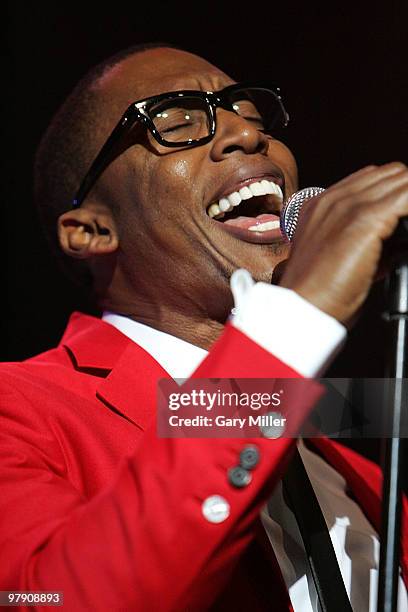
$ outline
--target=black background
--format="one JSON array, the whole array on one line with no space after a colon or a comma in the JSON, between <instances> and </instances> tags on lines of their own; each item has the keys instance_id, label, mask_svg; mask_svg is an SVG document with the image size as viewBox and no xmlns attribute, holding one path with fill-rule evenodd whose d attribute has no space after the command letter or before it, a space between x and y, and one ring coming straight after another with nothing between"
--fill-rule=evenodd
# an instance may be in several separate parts
<instances>
[{"instance_id":1,"label":"black background","mask_svg":"<svg viewBox=\"0 0 408 612\"><path fill-rule=\"evenodd\" d=\"M33 155L41 135L54 111L88 68L112 53L131 44L149 41L168 41L200 54L237 78L267 78L280 85L292 120L286 138L299 161L301 186L312 184L327 186L366 164L401 160L407 163L407 115L408 103L407 71L408 43L406 2L313 3L309 2L191 2L138 2L126 8L124 3L54 3L47 8L41 3L16 3L8 5L6 62L3 74L6 104L2 125L6 129L2 186L4 191L2 222L4 288L2 326L1 360L20 360L43 350L58 342L71 310L88 308L76 289L63 277L49 253L34 211L31 192ZM345 348L329 372L334 376L382 376L385 356L382 289L376 287Z\"/></svg>"}]
</instances>

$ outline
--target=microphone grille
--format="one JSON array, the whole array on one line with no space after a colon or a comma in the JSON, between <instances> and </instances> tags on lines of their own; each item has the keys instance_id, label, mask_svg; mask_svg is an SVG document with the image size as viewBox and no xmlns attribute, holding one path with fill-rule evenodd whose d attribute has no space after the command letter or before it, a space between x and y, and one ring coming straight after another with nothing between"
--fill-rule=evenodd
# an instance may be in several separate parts
<instances>
[{"instance_id":1,"label":"microphone grille","mask_svg":"<svg viewBox=\"0 0 408 612\"><path fill-rule=\"evenodd\" d=\"M301 209L304 202L316 196L324 191L324 188L320 187L308 187L294 193L285 203L280 216L280 228L283 235L290 241L292 241L295 233L298 222Z\"/></svg>"}]
</instances>

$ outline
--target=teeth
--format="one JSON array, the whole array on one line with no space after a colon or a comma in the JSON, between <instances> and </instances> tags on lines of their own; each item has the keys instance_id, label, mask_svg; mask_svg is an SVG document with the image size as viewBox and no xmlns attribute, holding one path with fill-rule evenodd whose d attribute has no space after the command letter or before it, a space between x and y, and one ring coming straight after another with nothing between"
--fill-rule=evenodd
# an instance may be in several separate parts
<instances>
[{"instance_id":1,"label":"teeth","mask_svg":"<svg viewBox=\"0 0 408 612\"><path fill-rule=\"evenodd\" d=\"M256 196L261 196L266 194L265 190L259 182L256 182L249 185L249 189L255 197Z\"/></svg>"},{"instance_id":2,"label":"teeth","mask_svg":"<svg viewBox=\"0 0 408 612\"><path fill-rule=\"evenodd\" d=\"M249 189L249 188L245 186L239 190L239 193L243 201L251 198L253 195Z\"/></svg>"},{"instance_id":3,"label":"teeth","mask_svg":"<svg viewBox=\"0 0 408 612\"><path fill-rule=\"evenodd\" d=\"M275 193L274 189L274 185L273 183L266 180L262 180L260 183L264 190L266 194L271 194Z\"/></svg>"},{"instance_id":4,"label":"teeth","mask_svg":"<svg viewBox=\"0 0 408 612\"><path fill-rule=\"evenodd\" d=\"M208 215L212 218L220 214L221 212L220 207L217 205L219 204L212 204L208 209Z\"/></svg>"},{"instance_id":5,"label":"teeth","mask_svg":"<svg viewBox=\"0 0 408 612\"><path fill-rule=\"evenodd\" d=\"M280 222L278 221L269 221L264 223L252 226L248 228L251 231L264 232L279 228L280 226Z\"/></svg>"},{"instance_id":6,"label":"teeth","mask_svg":"<svg viewBox=\"0 0 408 612\"><path fill-rule=\"evenodd\" d=\"M238 192L234 192L228 196L228 199L229 203L233 206L235 206L239 205L242 199L240 194Z\"/></svg>"},{"instance_id":7,"label":"teeth","mask_svg":"<svg viewBox=\"0 0 408 612\"><path fill-rule=\"evenodd\" d=\"M283 195L282 190L279 185L269 180L263 179L263 180L254 182L249 185L242 187L239 191L234 192L227 196L220 199L218 203L211 204L207 210L208 214L211 218L217 217L219 215L224 216L224 213L231 211L234 207L239 205L243 200L247 200L253 197L267 195L274 195L282 201L283 201ZM267 231L265 230L252 230L255 231Z\"/></svg>"},{"instance_id":8,"label":"teeth","mask_svg":"<svg viewBox=\"0 0 408 612\"><path fill-rule=\"evenodd\" d=\"M282 190L279 185L272 183L270 183L272 186L274 190L274 194L278 196L282 201L283 199L283 194Z\"/></svg>"},{"instance_id":9,"label":"teeth","mask_svg":"<svg viewBox=\"0 0 408 612\"><path fill-rule=\"evenodd\" d=\"M227 198L221 198L219 201L219 207L220 211L225 212L226 212L232 209L232 206Z\"/></svg>"}]
</instances>

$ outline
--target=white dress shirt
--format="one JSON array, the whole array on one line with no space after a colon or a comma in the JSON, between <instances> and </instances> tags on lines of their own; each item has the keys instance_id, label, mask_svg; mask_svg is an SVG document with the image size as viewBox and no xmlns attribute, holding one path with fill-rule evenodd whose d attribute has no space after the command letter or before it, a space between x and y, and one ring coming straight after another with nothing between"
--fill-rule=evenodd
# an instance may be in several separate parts
<instances>
[{"instance_id":1,"label":"white dress shirt","mask_svg":"<svg viewBox=\"0 0 408 612\"><path fill-rule=\"evenodd\" d=\"M231 285L235 303L232 324L275 356L305 377L314 377L322 372L336 352L346 336L345 328L334 319L322 312L290 290L262 283L255 283L248 272L240 270L232 274ZM347 496L345 479L318 455L309 449L300 440L298 447L328 527L345 586L355 612L376 612L379 554L379 540L377 534L357 504ZM293 514L286 504L279 484L261 514L262 521L277 558L295 612L319 612L320 607L298 526ZM105 312L102 318L142 347L174 378L188 378L207 355L207 351L175 337L115 313ZM398 612L408 612L408 601L406 588L400 576L399 585Z\"/></svg>"}]
</instances>

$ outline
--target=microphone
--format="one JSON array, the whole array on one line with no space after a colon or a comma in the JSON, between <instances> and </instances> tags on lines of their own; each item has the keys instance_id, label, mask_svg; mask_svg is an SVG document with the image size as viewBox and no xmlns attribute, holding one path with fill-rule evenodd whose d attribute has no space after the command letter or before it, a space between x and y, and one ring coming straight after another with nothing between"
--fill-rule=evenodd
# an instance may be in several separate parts
<instances>
[{"instance_id":1,"label":"microphone","mask_svg":"<svg viewBox=\"0 0 408 612\"><path fill-rule=\"evenodd\" d=\"M299 215L304 202L316 196L324 191L325 189L321 187L308 187L294 193L285 203L280 216L280 225L281 233L286 237L288 241L292 241L294 237L299 219Z\"/></svg>"}]
</instances>

